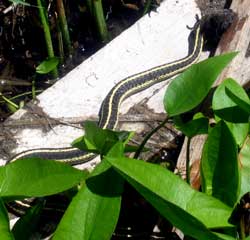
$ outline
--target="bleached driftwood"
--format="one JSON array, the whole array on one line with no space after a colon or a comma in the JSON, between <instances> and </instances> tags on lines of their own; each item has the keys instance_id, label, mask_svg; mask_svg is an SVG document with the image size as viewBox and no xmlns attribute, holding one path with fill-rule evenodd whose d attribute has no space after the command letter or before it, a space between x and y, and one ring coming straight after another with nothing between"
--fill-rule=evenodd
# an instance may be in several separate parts
<instances>
[{"instance_id":1,"label":"bleached driftwood","mask_svg":"<svg viewBox=\"0 0 250 240\"><path fill-rule=\"evenodd\" d=\"M57 82L57 83L38 96L38 107L51 118L66 118L97 119L99 108L102 101L112 86L125 77L157 65L181 58L187 54L188 48L188 43L187 39L190 32L186 26L192 26L195 21L195 14L199 14L199 10L196 5L194 0L183 0L181 1L169 0L162 3L157 11L145 16L124 32ZM34 126L10 127L10 120L12 124L19 121L27 115L27 110L22 109L11 116L2 127L5 133L9 134L9 138L3 137L1 146L6 154L5 157L1 154L0 159L6 160L6 157L27 149L46 147L60 147L69 146L74 139L83 133L80 129L70 127L61 124L53 127L44 128L38 125ZM144 99L145 106L153 113L164 113L162 101L166 83L162 83L155 86L143 92L131 97L122 104L121 113L124 114L133 106ZM143 130L143 125L133 126L133 130ZM121 128L128 128L127 124L122 124Z\"/></svg>"}]
</instances>

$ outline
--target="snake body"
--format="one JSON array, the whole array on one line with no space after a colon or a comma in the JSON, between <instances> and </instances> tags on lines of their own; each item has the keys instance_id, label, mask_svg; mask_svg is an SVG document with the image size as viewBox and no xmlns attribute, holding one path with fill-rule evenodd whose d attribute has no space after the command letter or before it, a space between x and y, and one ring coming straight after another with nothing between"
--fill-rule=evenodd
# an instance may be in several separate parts
<instances>
[{"instance_id":1,"label":"snake body","mask_svg":"<svg viewBox=\"0 0 250 240\"><path fill-rule=\"evenodd\" d=\"M197 20L196 24L193 27L189 36L189 52L187 56L181 59L155 67L125 78L119 82L112 88L103 101L101 107L99 114L99 127L106 129L115 129L117 125L120 105L125 99L134 94L142 91L153 85L166 80L182 72L196 62L199 58L203 44L203 39L201 31L201 20ZM31 149L18 154L8 161L10 162L29 157L37 157L45 159L49 159L59 161L66 162L73 165L84 163L92 159L96 155L92 153L87 153L74 147L69 147L65 148L45 148Z\"/></svg>"}]
</instances>

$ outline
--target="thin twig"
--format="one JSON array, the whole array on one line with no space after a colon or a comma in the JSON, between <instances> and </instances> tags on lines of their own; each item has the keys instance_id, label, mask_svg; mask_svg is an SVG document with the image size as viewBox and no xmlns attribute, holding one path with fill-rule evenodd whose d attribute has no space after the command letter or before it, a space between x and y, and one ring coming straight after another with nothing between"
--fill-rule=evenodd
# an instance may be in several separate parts
<instances>
[{"instance_id":1,"label":"thin twig","mask_svg":"<svg viewBox=\"0 0 250 240\"><path fill-rule=\"evenodd\" d=\"M154 134L161 128L166 124L169 119L167 116L164 121L161 123L159 125L146 135L142 142L135 153L134 158L137 159L144 148L147 142L152 136Z\"/></svg>"}]
</instances>

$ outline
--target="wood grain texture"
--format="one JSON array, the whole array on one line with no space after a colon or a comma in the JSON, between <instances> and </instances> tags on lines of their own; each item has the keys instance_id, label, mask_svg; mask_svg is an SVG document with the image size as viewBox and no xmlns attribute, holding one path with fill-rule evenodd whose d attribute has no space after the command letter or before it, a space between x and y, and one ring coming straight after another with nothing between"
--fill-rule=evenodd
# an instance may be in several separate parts
<instances>
[{"instance_id":1,"label":"wood grain texture","mask_svg":"<svg viewBox=\"0 0 250 240\"><path fill-rule=\"evenodd\" d=\"M125 77L161 64L184 57L188 51L188 43L187 39L190 31L186 26L192 26L195 21L195 14L199 14L199 10L196 5L195 0L183 0L181 1L169 0L163 2L156 12L146 15L100 50L77 67L60 80L54 85L37 97L39 101L37 104L41 113L36 117L35 111L30 113L26 109L20 110L10 117L11 122L21 119L34 118L38 121L44 113L49 117L46 128L37 126L27 126L12 128L8 128L4 127L4 131L13 137L0 141L0 160L5 159L14 154L29 149L47 147L62 147L69 146L74 139L83 134L82 130L63 125L51 126L49 118L74 118L82 117L83 120L92 119L97 119L99 109L102 101L110 89L119 81ZM121 113L125 115L136 103L141 102L145 105L146 109L154 113L160 113L164 112L163 103L163 96L166 84L159 84L151 88L126 100L121 108ZM143 125L135 125L133 129L143 130ZM122 124L121 128L125 128L132 129L127 124ZM7 155L3 155L4 151Z\"/></svg>"}]
</instances>

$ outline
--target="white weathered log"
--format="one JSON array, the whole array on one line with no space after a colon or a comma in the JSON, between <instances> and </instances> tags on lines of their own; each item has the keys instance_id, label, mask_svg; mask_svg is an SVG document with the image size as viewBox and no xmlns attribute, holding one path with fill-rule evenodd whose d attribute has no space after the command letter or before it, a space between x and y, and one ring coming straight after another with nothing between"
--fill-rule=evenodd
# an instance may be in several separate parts
<instances>
[{"instance_id":1,"label":"white weathered log","mask_svg":"<svg viewBox=\"0 0 250 240\"><path fill-rule=\"evenodd\" d=\"M187 39L190 32L186 26L193 26L195 19L195 14L199 14L199 10L196 5L195 0L183 0L181 1L169 0L162 3L157 11L145 16L117 37L104 47L73 70L51 87L38 96L39 101L38 106L49 116L53 118L67 118L82 117L85 119L97 118L98 112L102 101L110 89L120 80L130 75L170 61L178 59L185 56L188 51L188 43ZM46 147L60 147L69 146L72 141L77 137L83 134L82 130L62 125L58 125L47 131L40 127L31 127L25 126L22 128L8 129L14 136L15 143L5 140L6 150L11 144L12 154L20 152L27 149ZM155 86L126 100L122 105L120 113L124 114L136 103L146 98L145 102L148 109L158 113L164 112L163 103L163 97L166 83L162 83ZM26 114L26 110L20 110L12 115L10 119L18 120L21 117ZM140 129L140 125L133 129ZM121 128L126 128L125 123ZM155 90L159 90L156 94Z\"/></svg>"}]
</instances>

